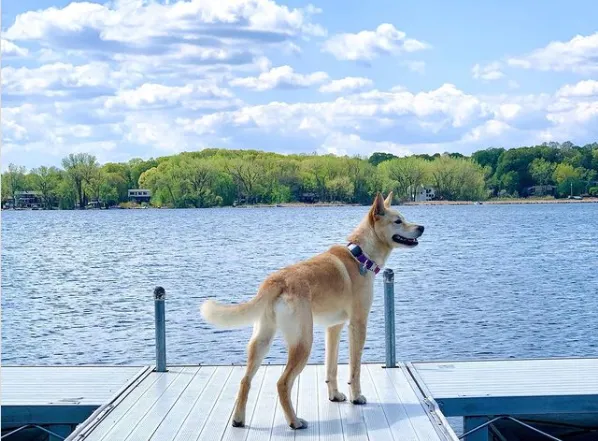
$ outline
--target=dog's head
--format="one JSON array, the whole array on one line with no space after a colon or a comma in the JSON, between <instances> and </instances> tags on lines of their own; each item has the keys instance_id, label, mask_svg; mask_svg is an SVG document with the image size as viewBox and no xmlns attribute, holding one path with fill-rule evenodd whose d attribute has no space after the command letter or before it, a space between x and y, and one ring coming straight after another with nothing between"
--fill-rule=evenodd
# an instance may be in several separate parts
<instances>
[{"instance_id":1,"label":"dog's head","mask_svg":"<svg viewBox=\"0 0 598 441\"><path fill-rule=\"evenodd\" d=\"M411 248L418 245L418 238L424 233L424 227L419 225L408 222L399 212L391 207L393 192L391 191L385 201L380 193L378 193L369 212L369 221L379 238L392 248L396 248L400 247Z\"/></svg>"}]
</instances>

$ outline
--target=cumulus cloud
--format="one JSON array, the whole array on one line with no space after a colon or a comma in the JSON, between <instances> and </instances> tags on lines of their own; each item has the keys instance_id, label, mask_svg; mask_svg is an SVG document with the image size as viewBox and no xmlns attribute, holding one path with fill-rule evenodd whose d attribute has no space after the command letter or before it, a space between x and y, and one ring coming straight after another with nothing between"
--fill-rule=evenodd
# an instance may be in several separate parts
<instances>
[{"instance_id":1,"label":"cumulus cloud","mask_svg":"<svg viewBox=\"0 0 598 441\"><path fill-rule=\"evenodd\" d=\"M513 129L510 125L502 121L491 119L476 127L472 129L463 136L462 140L468 142L475 142L498 137Z\"/></svg>"},{"instance_id":2,"label":"cumulus cloud","mask_svg":"<svg viewBox=\"0 0 598 441\"><path fill-rule=\"evenodd\" d=\"M128 52L143 51L153 42L157 45L174 41L218 45L222 38L272 42L286 40L294 35L304 34L322 36L326 31L320 26L311 22L311 16L320 11L312 6L303 9L286 7L271 0L242 0L231 2L223 2L216 0L197 0L160 3L137 0L122 0L104 4L81 2L73 2L62 8L51 7L43 10L31 11L18 15L14 23L6 32L6 38L13 40L46 40L50 43L73 48L97 45L112 51Z\"/></svg>"},{"instance_id":3,"label":"cumulus cloud","mask_svg":"<svg viewBox=\"0 0 598 441\"><path fill-rule=\"evenodd\" d=\"M482 80L491 81L500 79L504 77L504 73L502 71L502 66L500 62L494 62L483 66L479 64L475 64L472 70L472 74L474 79L478 79Z\"/></svg>"},{"instance_id":4,"label":"cumulus cloud","mask_svg":"<svg viewBox=\"0 0 598 441\"><path fill-rule=\"evenodd\" d=\"M10 57L11 56L18 56L20 57L28 55L29 52L28 49L20 47L14 43L6 39L2 38L0 44L1 42L1 55Z\"/></svg>"},{"instance_id":5,"label":"cumulus cloud","mask_svg":"<svg viewBox=\"0 0 598 441\"><path fill-rule=\"evenodd\" d=\"M317 48L326 31L313 20L321 11L314 7L292 8L267 0L146 2L139 0L117 0L104 4L74 2L62 8L52 8L20 14L3 35L2 49L6 59L1 73L3 86L2 133L4 163L16 162L34 166L55 162L72 151L90 151L101 161L127 160L132 156L148 157L205 147L256 148L289 153L312 152L362 155L381 150L399 154L476 150L486 145L513 145L543 141L552 135L557 140L591 141L598 137L597 82L590 78L547 93L525 94L514 90L502 95L479 95L450 83L418 91L399 86L388 89L372 80L386 77L372 71L371 79L356 75L333 79L324 71L298 71L287 59L299 60L298 54L308 43ZM367 62L385 55L406 55L429 47L426 43L411 39L388 23L374 30L333 36L320 47L340 59ZM510 65L504 60L475 66L471 74L484 82L498 79ZM573 53L588 68L593 62L590 37L581 37L584 44L567 42L569 54ZM388 60L399 71L425 72L425 63L408 57ZM285 103L276 93L250 94L243 89L259 91L304 88L299 100ZM299 56L306 57L313 51L306 50Z\"/></svg>"},{"instance_id":6,"label":"cumulus cloud","mask_svg":"<svg viewBox=\"0 0 598 441\"><path fill-rule=\"evenodd\" d=\"M587 73L598 72L598 32L587 36L578 35L567 41L553 41L543 48L535 50L528 54L508 59L508 65L515 67L545 71L567 71L584 74Z\"/></svg>"},{"instance_id":7,"label":"cumulus cloud","mask_svg":"<svg viewBox=\"0 0 598 441\"><path fill-rule=\"evenodd\" d=\"M407 147L398 143L385 141L386 142L375 141L364 139L360 136L356 134L332 133L325 138L320 147L316 150L321 154L332 154L345 156L364 155L368 156L375 152L382 152L391 153L397 156L407 156L414 153Z\"/></svg>"},{"instance_id":8,"label":"cumulus cloud","mask_svg":"<svg viewBox=\"0 0 598 441\"><path fill-rule=\"evenodd\" d=\"M256 77L235 78L228 83L232 86L245 88L259 91L263 91L278 88L305 88L322 83L328 79L328 74L324 72L316 72L309 74L301 74L294 72L293 68L289 66L279 66L262 73Z\"/></svg>"},{"instance_id":9,"label":"cumulus cloud","mask_svg":"<svg viewBox=\"0 0 598 441\"><path fill-rule=\"evenodd\" d=\"M326 35L326 30L312 20L322 11L311 5L301 8L291 8L271 0L236 0L232 2L221 2L217 0L197 0L166 2L147 2L140 0L116 0L105 4L82 2L73 2L62 8L54 7L19 14L3 35L12 43L25 42L36 51L38 61L51 62L95 61L110 64L113 68L142 73L146 80L167 74L197 78L198 74L204 75L227 72L255 71L266 51L271 50L279 54L295 55L301 52L300 42ZM12 51L17 50L12 46L6 45Z\"/></svg>"},{"instance_id":10,"label":"cumulus cloud","mask_svg":"<svg viewBox=\"0 0 598 441\"><path fill-rule=\"evenodd\" d=\"M122 107L130 109L142 109L155 108L178 105L190 108L200 100L204 102L204 106L211 99L214 106L223 106L229 101L225 100L233 98L233 94L228 90L224 89L212 84L190 84L183 86L167 86L160 84L150 83L146 83L134 89L119 90L115 96L109 98L105 101L104 106L109 109L117 107Z\"/></svg>"},{"instance_id":11,"label":"cumulus cloud","mask_svg":"<svg viewBox=\"0 0 598 441\"><path fill-rule=\"evenodd\" d=\"M87 88L101 93L104 87L114 87L119 77L118 72L113 71L107 63L92 63L80 65L75 65L67 63L57 62L34 68L23 67L15 68L8 66L4 67L1 72L4 89L4 93L21 95L44 94L50 96L57 96L64 95L73 90Z\"/></svg>"},{"instance_id":12,"label":"cumulus cloud","mask_svg":"<svg viewBox=\"0 0 598 441\"><path fill-rule=\"evenodd\" d=\"M336 35L332 37L323 44L322 50L331 54L340 60L365 61L370 61L382 55L407 53L414 52L426 49L430 47L427 43L413 39L407 38L405 33L397 29L391 24L380 24L374 31L365 30L358 33L345 33Z\"/></svg>"},{"instance_id":13,"label":"cumulus cloud","mask_svg":"<svg viewBox=\"0 0 598 441\"><path fill-rule=\"evenodd\" d=\"M561 88L557 93L558 96L565 97L598 97L598 81L594 80L584 80L572 85L566 85Z\"/></svg>"},{"instance_id":14,"label":"cumulus cloud","mask_svg":"<svg viewBox=\"0 0 598 441\"><path fill-rule=\"evenodd\" d=\"M371 79L362 77L346 77L339 80L333 80L327 84L323 85L318 90L323 93L337 93L349 91L349 92L360 91L374 87L373 86L373 82Z\"/></svg>"},{"instance_id":15,"label":"cumulus cloud","mask_svg":"<svg viewBox=\"0 0 598 441\"><path fill-rule=\"evenodd\" d=\"M261 105L245 106L236 110L205 115L198 119L181 121L184 129L199 135L248 129L284 135L307 133L322 136L350 131L362 135L371 134L378 137L380 132L403 126L418 127L423 131L448 129L468 126L477 122L487 111L483 103L476 98L457 89L454 85L447 84L435 90L414 94L405 90L390 92L376 90L340 97L332 101L313 103L296 103L290 104L277 102Z\"/></svg>"}]
</instances>

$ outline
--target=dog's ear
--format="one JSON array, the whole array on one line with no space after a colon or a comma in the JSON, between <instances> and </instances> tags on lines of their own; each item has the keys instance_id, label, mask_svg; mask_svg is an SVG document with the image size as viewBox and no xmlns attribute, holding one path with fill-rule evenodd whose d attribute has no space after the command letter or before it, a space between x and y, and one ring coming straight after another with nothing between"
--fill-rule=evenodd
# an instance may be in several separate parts
<instances>
[{"instance_id":1,"label":"dog's ear","mask_svg":"<svg viewBox=\"0 0 598 441\"><path fill-rule=\"evenodd\" d=\"M393 196L393 191L390 191L390 192L387 196L384 202L384 206L387 208L390 208L392 204Z\"/></svg>"},{"instance_id":2,"label":"dog's ear","mask_svg":"<svg viewBox=\"0 0 598 441\"><path fill-rule=\"evenodd\" d=\"M377 221L381 217L385 215L385 210L384 201L382 195L378 192L374 201L370 209L369 214L370 220L373 222Z\"/></svg>"}]
</instances>

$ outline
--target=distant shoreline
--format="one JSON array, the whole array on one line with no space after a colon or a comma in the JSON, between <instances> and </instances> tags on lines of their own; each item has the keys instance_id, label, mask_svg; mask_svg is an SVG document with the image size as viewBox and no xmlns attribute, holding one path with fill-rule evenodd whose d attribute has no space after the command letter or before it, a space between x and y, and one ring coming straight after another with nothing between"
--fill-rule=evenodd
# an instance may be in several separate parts
<instances>
[{"instance_id":1,"label":"distant shoreline","mask_svg":"<svg viewBox=\"0 0 598 441\"><path fill-rule=\"evenodd\" d=\"M598 203L598 198L592 197L579 200L571 199L552 199L534 198L492 199L481 201L431 201L409 202L403 202L396 205L403 206L417 206L470 205L517 205L540 204L569 204ZM334 202L326 203L310 203L292 202L290 203L242 205L232 206L210 207L213 208L236 208L240 209L247 208L304 208L309 207L322 208L349 207L368 206L363 204ZM25 208L27 209L2 209L2 211L49 211L47 210ZM179 208L161 207L152 207L148 206L147 209L159 209L176 210ZM146 207L120 207L116 209L130 210L131 209L141 209ZM83 211L91 211L100 210L96 209L80 210ZM72 210L48 210L51 211L74 211ZM108 209L101 209L101 211L113 210L114 208Z\"/></svg>"},{"instance_id":2,"label":"distant shoreline","mask_svg":"<svg viewBox=\"0 0 598 441\"><path fill-rule=\"evenodd\" d=\"M528 204L559 204L598 203L598 198L585 198L580 200L570 199L537 199L527 198L529 199L519 198L517 199L491 199L477 202L475 201L433 201L411 202L406 202L401 205L413 206L422 205L470 205L474 204L491 205L498 205L513 204L517 205Z\"/></svg>"},{"instance_id":3,"label":"distant shoreline","mask_svg":"<svg viewBox=\"0 0 598 441\"><path fill-rule=\"evenodd\" d=\"M486 205L496 205L515 204L519 205L526 204L547 204L598 203L598 198L585 198L581 200L569 199L527 198L499 199L492 199L481 201L434 201L404 202L397 205L409 206L432 205L473 205L477 204ZM291 203L269 204L241 205L232 208L274 208L279 207L283 208L328 207L367 206L362 204L340 203L306 203L295 202Z\"/></svg>"}]
</instances>

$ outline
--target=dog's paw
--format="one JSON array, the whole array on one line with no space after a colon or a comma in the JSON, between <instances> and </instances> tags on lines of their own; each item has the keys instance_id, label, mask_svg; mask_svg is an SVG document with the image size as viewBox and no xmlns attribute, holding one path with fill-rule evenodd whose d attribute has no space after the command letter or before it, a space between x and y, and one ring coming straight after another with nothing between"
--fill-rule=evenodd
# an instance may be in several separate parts
<instances>
[{"instance_id":1,"label":"dog's paw","mask_svg":"<svg viewBox=\"0 0 598 441\"><path fill-rule=\"evenodd\" d=\"M308 426L308 424L306 420L299 418L297 418L297 421L290 424L290 427L295 430L306 429Z\"/></svg>"},{"instance_id":2,"label":"dog's paw","mask_svg":"<svg viewBox=\"0 0 598 441\"><path fill-rule=\"evenodd\" d=\"M342 393L338 391L336 391L329 395L329 400L333 402L342 402L346 401L346 396Z\"/></svg>"},{"instance_id":3,"label":"dog's paw","mask_svg":"<svg viewBox=\"0 0 598 441\"><path fill-rule=\"evenodd\" d=\"M366 397L362 395L358 395L358 396L352 399L351 402L356 405L363 405L367 403Z\"/></svg>"},{"instance_id":4,"label":"dog's paw","mask_svg":"<svg viewBox=\"0 0 598 441\"><path fill-rule=\"evenodd\" d=\"M245 427L244 421L237 421L233 419L232 422L232 426L235 427Z\"/></svg>"}]
</instances>

